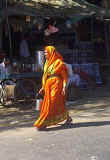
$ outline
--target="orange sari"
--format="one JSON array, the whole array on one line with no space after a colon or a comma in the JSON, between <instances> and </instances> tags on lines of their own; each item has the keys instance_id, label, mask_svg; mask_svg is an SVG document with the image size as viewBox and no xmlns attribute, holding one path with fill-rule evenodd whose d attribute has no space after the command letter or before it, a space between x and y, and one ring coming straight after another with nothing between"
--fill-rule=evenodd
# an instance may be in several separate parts
<instances>
[{"instance_id":1,"label":"orange sari","mask_svg":"<svg viewBox=\"0 0 110 160\"><path fill-rule=\"evenodd\" d=\"M69 115L65 107L65 97L62 93L63 86L65 86L67 82L68 75L66 66L63 61L62 56L58 53L56 51L54 47L53 46L49 46L45 48L50 55L49 60L46 61L44 68L44 73L42 79L42 84L44 91L45 95L40 108L41 108L40 113L40 117L35 121L34 126L38 128L46 126L54 125L68 118Z\"/></svg>"}]
</instances>

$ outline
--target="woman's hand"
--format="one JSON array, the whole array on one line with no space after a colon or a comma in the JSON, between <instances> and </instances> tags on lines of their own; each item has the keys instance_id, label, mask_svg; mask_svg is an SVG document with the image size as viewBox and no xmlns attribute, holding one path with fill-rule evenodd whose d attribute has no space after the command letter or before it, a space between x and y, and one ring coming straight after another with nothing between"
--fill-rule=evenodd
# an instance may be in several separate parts
<instances>
[{"instance_id":1,"label":"woman's hand","mask_svg":"<svg viewBox=\"0 0 110 160\"><path fill-rule=\"evenodd\" d=\"M43 95L42 94L44 93L44 89L42 87L39 91L39 94Z\"/></svg>"},{"instance_id":2,"label":"woman's hand","mask_svg":"<svg viewBox=\"0 0 110 160\"><path fill-rule=\"evenodd\" d=\"M65 96L66 92L66 87L63 87L62 91L62 95Z\"/></svg>"}]
</instances>

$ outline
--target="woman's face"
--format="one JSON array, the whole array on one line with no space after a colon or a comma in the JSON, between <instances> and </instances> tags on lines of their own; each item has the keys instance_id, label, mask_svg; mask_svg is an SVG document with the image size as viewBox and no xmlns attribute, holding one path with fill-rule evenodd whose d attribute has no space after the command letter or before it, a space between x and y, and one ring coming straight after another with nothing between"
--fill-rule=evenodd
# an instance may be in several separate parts
<instances>
[{"instance_id":1,"label":"woman's face","mask_svg":"<svg viewBox=\"0 0 110 160\"><path fill-rule=\"evenodd\" d=\"M49 54L46 49L44 52L44 54L47 60L49 59Z\"/></svg>"}]
</instances>

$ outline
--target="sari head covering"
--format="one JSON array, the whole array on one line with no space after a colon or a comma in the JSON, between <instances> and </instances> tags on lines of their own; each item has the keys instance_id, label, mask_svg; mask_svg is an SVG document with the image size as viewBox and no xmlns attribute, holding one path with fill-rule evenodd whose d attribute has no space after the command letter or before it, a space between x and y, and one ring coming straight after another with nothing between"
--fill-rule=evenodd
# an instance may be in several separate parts
<instances>
[{"instance_id":1,"label":"sari head covering","mask_svg":"<svg viewBox=\"0 0 110 160\"><path fill-rule=\"evenodd\" d=\"M48 62L48 68L56 59L60 59L63 60L63 58L56 50L54 46L47 46L46 45L45 50L48 54L49 55L49 59L47 60Z\"/></svg>"},{"instance_id":2,"label":"sari head covering","mask_svg":"<svg viewBox=\"0 0 110 160\"><path fill-rule=\"evenodd\" d=\"M46 59L46 61L44 67L44 72L42 80L42 84L44 85L47 78L48 72L49 67L53 65L56 60L58 59L62 61L63 61L63 57L57 52L54 46L46 46L45 49L46 53L47 52L49 59ZM54 71L52 68L52 72L54 75Z\"/></svg>"}]
</instances>

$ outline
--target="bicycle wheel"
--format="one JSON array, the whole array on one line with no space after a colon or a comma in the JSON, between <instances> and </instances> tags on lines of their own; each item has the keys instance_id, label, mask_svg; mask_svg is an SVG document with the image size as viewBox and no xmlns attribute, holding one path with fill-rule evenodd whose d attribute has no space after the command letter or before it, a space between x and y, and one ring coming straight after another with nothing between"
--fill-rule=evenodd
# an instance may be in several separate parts
<instances>
[{"instance_id":1,"label":"bicycle wheel","mask_svg":"<svg viewBox=\"0 0 110 160\"><path fill-rule=\"evenodd\" d=\"M7 98L8 100L6 89L5 88L3 89L2 87L0 94L0 100L2 105L5 106L7 105Z\"/></svg>"}]
</instances>

